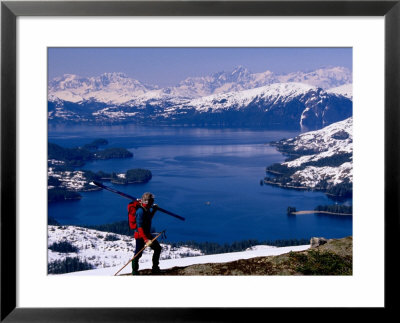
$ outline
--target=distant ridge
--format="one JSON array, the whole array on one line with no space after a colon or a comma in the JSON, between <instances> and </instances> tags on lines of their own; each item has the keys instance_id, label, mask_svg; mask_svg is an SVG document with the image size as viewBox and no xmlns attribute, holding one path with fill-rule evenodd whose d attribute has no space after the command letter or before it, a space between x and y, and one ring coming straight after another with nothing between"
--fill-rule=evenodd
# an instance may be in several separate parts
<instances>
[{"instance_id":1,"label":"distant ridge","mask_svg":"<svg viewBox=\"0 0 400 323\"><path fill-rule=\"evenodd\" d=\"M305 131L319 129L332 123L346 119L352 115L352 101L341 95L326 92L320 88L302 83L288 82L290 83L276 83L251 89L211 95L194 99L172 98L153 98L146 96L139 96L124 105L113 105L92 101L84 101L76 103L57 100L48 102L48 117L50 122L57 123L63 123L120 124L132 123L137 124L193 125L198 126L255 126L270 129L292 129Z\"/></svg>"},{"instance_id":2,"label":"distant ridge","mask_svg":"<svg viewBox=\"0 0 400 323\"><path fill-rule=\"evenodd\" d=\"M145 99L160 99L183 98L190 99L217 94L239 91L260 87L276 83L284 83L291 82L302 83L325 89L336 87L352 82L352 74L349 69L342 67L328 67L306 72L296 72L284 74L277 74L268 70L260 73L251 73L245 66L238 66L231 71L222 71L203 77L188 77L175 86L162 88L156 85L150 85L129 77L123 73L105 73L99 76L85 77L71 74L67 74L54 78L49 82L48 93L49 100L54 101L58 99L75 103L90 100L110 104L125 104L141 96Z\"/></svg>"}]
</instances>

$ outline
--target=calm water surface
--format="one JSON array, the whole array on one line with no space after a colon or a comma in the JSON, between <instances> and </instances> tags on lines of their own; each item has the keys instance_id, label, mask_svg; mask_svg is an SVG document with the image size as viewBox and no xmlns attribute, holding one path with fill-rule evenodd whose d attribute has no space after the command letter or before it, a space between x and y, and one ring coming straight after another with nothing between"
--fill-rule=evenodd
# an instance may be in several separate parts
<instances>
[{"instance_id":1,"label":"calm water surface","mask_svg":"<svg viewBox=\"0 0 400 323\"><path fill-rule=\"evenodd\" d=\"M284 157L272 147L265 143L295 136L299 133L291 132L238 129L219 129L172 127L149 128L134 126L92 127L84 126L57 126L49 128L49 141L67 147L80 146L98 138L106 138L109 142L108 147L125 147L133 153L135 157L128 159L97 161L88 163L81 169L110 172L122 172L134 168L143 168L151 170L153 177L150 183L126 186L106 184L139 198L143 192L150 191L156 195L156 202L162 207L185 217L185 223L162 213L157 213L153 221L153 226L158 230L166 229L168 240L173 241L193 240L197 241L230 242L246 239L273 240L280 239L307 238L321 236L328 238L337 238L352 235L352 217L305 215L287 217L286 212L287 206L294 206L299 210L310 210L320 204L334 204L324 193L288 190L259 184L265 173L265 167L273 163L283 161ZM49 205L48 214L63 224L103 224L127 219L126 205L129 201L108 191L82 192L83 198L79 201L58 203Z\"/></svg>"}]
</instances>

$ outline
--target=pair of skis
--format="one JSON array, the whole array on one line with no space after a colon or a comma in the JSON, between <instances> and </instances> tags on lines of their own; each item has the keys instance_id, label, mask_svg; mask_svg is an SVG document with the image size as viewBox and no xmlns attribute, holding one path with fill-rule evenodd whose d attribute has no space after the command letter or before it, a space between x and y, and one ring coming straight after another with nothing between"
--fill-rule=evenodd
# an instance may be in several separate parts
<instances>
[{"instance_id":1,"label":"pair of skis","mask_svg":"<svg viewBox=\"0 0 400 323\"><path fill-rule=\"evenodd\" d=\"M137 198L127 194L114 189L104 185L102 183L95 181L92 182L92 183L97 186L101 188L117 194L133 201L137 200ZM185 220L185 218L174 213L164 209L160 207L158 207L157 210L167 214L183 221Z\"/></svg>"}]
</instances>

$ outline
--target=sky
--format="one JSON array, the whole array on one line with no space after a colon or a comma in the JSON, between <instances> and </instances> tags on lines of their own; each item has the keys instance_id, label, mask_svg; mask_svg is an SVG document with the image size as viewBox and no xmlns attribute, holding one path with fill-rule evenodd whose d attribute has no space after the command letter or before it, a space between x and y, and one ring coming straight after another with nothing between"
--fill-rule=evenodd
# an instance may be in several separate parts
<instances>
[{"instance_id":1,"label":"sky","mask_svg":"<svg viewBox=\"0 0 400 323\"><path fill-rule=\"evenodd\" d=\"M310 71L321 67L340 66L352 69L352 48L221 48L199 48L48 48L48 72L49 80L64 74L75 74L85 77L99 76L104 73L115 72L123 72L129 77L136 79L144 83L162 86L172 86L189 77L209 75L221 71L231 71L237 66L243 66L253 73L264 72L268 70L279 74L300 71Z\"/></svg>"}]
</instances>

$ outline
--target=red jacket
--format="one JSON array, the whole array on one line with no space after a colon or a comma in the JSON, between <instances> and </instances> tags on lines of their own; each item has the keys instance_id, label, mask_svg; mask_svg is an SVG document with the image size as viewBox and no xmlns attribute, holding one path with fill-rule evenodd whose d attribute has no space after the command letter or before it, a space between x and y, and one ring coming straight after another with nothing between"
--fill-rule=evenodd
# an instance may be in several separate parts
<instances>
[{"instance_id":1,"label":"red jacket","mask_svg":"<svg viewBox=\"0 0 400 323\"><path fill-rule=\"evenodd\" d=\"M151 231L151 227L152 219L154 215L155 211L156 210L152 208L150 209L145 209L141 206L139 206L136 211L136 229L134 229L134 238L137 239L142 239L146 242L152 239Z\"/></svg>"}]
</instances>

